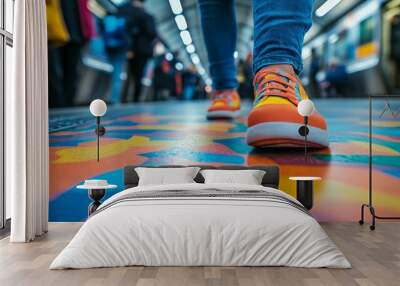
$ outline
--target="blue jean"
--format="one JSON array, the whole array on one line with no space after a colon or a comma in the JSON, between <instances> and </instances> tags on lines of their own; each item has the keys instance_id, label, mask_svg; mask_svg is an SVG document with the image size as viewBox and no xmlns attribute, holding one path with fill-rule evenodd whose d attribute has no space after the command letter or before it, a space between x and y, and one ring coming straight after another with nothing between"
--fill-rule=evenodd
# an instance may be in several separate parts
<instances>
[{"instance_id":1,"label":"blue jean","mask_svg":"<svg viewBox=\"0 0 400 286\"><path fill-rule=\"evenodd\" d=\"M313 0L253 0L254 36L253 63L253 72L255 73L262 68L270 65L281 64L291 64L298 75L302 70L302 62L301 53L305 34L311 26L311 16ZM234 4L234 0L199 0L199 4L203 34L208 54L210 74L213 81L213 87L217 90L235 88L237 87L235 60L233 55L236 48L236 24Z\"/></svg>"}]
</instances>

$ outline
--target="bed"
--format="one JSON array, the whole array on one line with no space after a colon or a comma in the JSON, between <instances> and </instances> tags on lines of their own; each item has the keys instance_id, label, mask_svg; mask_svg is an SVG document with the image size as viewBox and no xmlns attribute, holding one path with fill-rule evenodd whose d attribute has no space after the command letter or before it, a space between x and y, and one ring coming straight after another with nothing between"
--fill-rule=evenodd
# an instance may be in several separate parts
<instances>
[{"instance_id":1,"label":"bed","mask_svg":"<svg viewBox=\"0 0 400 286\"><path fill-rule=\"evenodd\" d=\"M125 190L106 200L94 214L90 216L72 240L50 265L50 269L109 267L140 265L149 266L272 266L350 268L350 264L343 254L330 239L318 223L298 201L278 189L279 183L279 168L275 166L256 166L248 167L226 166L217 169L254 169L266 171L260 185L204 183L204 179L200 173L194 178L195 183L145 186L138 186L139 178L135 170L136 166L125 166L124 171ZM198 166L203 170L218 168L211 166ZM167 166L172 169L182 166Z\"/></svg>"}]
</instances>

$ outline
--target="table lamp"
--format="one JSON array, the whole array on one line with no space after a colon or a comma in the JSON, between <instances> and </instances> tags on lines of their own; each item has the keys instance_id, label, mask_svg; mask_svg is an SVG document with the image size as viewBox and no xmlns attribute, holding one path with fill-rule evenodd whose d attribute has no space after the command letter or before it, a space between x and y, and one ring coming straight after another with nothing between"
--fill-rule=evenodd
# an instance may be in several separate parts
<instances>
[{"instance_id":1,"label":"table lamp","mask_svg":"<svg viewBox=\"0 0 400 286\"><path fill-rule=\"evenodd\" d=\"M300 135L304 137L305 142L304 147L305 153L304 151L305 159L305 163L307 163L307 135L309 134L308 121L308 117L312 115L315 109L314 105L312 101L308 99L305 99L300 101L297 108L298 112L304 119L304 125L300 127L298 131Z\"/></svg>"},{"instance_id":2,"label":"table lamp","mask_svg":"<svg viewBox=\"0 0 400 286\"><path fill-rule=\"evenodd\" d=\"M96 127L95 132L97 136L97 161L99 161L99 148L100 136L103 136L105 133L105 129L104 127L100 125L101 117L105 114L107 110L107 106L105 102L100 99L96 99L91 102L89 109L92 115L96 117Z\"/></svg>"}]
</instances>

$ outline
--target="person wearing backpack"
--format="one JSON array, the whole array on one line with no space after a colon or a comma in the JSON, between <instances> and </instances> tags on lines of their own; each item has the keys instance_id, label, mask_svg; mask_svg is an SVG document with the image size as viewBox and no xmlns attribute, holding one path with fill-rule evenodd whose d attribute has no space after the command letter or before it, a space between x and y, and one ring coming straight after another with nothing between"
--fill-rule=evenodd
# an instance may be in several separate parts
<instances>
[{"instance_id":1,"label":"person wearing backpack","mask_svg":"<svg viewBox=\"0 0 400 286\"><path fill-rule=\"evenodd\" d=\"M100 25L103 35L105 52L110 63L113 67L111 89L111 103L121 103L122 74L126 61L126 55L129 48L129 35L127 29L127 22L125 17L119 13L107 15L103 18Z\"/></svg>"}]
</instances>

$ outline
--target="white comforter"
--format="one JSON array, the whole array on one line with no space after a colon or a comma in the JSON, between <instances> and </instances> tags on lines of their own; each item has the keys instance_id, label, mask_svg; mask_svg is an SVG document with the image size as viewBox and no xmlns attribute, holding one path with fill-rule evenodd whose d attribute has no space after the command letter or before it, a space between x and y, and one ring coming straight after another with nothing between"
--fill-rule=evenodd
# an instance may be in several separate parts
<instances>
[{"instance_id":1,"label":"white comforter","mask_svg":"<svg viewBox=\"0 0 400 286\"><path fill-rule=\"evenodd\" d=\"M183 199L171 198L125 201L111 206L88 219L68 245L51 264L50 269L106 267L134 265L157 266L203 266L207 265L222 266L280 266L350 268L350 264L341 252L330 239L315 219L290 205L258 199L210 198L187 198ZM216 184L182 184L131 188L117 194L103 203L100 208L131 192L174 190L200 190L212 188L233 190L254 189L272 192L294 199L278 190L260 186Z\"/></svg>"}]
</instances>

